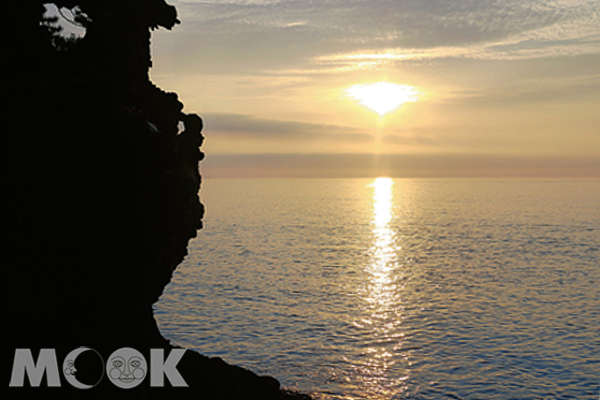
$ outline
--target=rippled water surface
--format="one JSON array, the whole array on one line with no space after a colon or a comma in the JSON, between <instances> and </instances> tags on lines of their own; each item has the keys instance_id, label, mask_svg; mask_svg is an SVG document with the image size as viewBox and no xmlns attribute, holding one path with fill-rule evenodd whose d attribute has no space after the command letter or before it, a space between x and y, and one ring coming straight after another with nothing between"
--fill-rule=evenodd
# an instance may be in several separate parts
<instances>
[{"instance_id":1,"label":"rippled water surface","mask_svg":"<svg viewBox=\"0 0 600 400\"><path fill-rule=\"evenodd\" d=\"M308 392L323 399L599 399L600 370L600 180L390 180L206 180L200 193L207 208L205 227L190 245L190 254L177 271L154 312L163 333L175 343L279 379L284 386Z\"/></svg>"}]
</instances>

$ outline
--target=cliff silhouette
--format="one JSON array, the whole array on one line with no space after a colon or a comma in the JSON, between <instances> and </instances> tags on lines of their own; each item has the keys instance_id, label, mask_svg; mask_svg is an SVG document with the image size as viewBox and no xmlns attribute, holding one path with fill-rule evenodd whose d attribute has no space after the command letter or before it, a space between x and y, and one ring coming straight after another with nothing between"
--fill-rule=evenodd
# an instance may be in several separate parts
<instances>
[{"instance_id":1,"label":"cliff silhouette","mask_svg":"<svg viewBox=\"0 0 600 400\"><path fill-rule=\"evenodd\" d=\"M135 398L140 399L296 399L309 397L282 390L278 381L188 350L176 367L190 387L150 387L147 378L141 385L127 390L115 387L106 378L90 390L75 389L63 381L60 388L37 387L8 388L15 348L30 348L35 358L42 347L56 349L59 365L67 353L80 346L94 348L105 359L118 348L134 347L148 359L150 348L174 348L160 333L151 309L186 253L189 239L196 236L204 211L198 196L201 180L199 173L202 120L194 114L182 114L183 106L176 95L157 88L149 79L151 30L160 27L170 29L178 22L175 8L160 0L53 0L55 6L70 9L75 22L87 30L82 39L62 37L54 19L45 17L44 0L7 0L2 4L2 59L6 70L3 96L1 161L2 211L0 225L2 252L2 341L3 399Z\"/></svg>"}]
</instances>

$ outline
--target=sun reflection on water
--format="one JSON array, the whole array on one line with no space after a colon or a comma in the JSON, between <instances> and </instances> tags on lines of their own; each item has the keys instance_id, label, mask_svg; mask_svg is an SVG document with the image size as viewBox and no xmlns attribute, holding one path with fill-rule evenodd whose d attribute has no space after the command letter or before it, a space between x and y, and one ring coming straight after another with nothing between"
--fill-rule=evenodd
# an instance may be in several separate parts
<instances>
[{"instance_id":1,"label":"sun reflection on water","mask_svg":"<svg viewBox=\"0 0 600 400\"><path fill-rule=\"evenodd\" d=\"M391 285L392 283L390 272L397 267L397 260L395 244L395 235L390 225L393 214L392 207L393 203L392 193L393 181L389 178L378 178L372 183L373 191L373 217L372 228L373 242L370 250L371 256L371 260L368 266L368 271L371 276L369 295L367 299L374 309L373 311L378 312L383 311L391 305L393 293Z\"/></svg>"},{"instance_id":2,"label":"sun reflection on water","mask_svg":"<svg viewBox=\"0 0 600 400\"><path fill-rule=\"evenodd\" d=\"M363 386L363 390L372 398L386 398L390 395L402 392L403 381L408 378L408 369L399 381L397 377L392 381L388 376L388 370L392 368L397 369L401 366L396 365L398 351L402 348L404 336L401 326L401 316L403 309L399 291L399 280L402 276L398 259L398 249L397 240L392 221L394 220L393 182L392 178L378 178L368 186L373 189L373 212L371 228L372 242L369 252L370 260L366 267L367 279L364 289L364 309L363 318L356 324L363 332L366 341L362 355L362 362L356 366L356 378Z\"/></svg>"}]
</instances>

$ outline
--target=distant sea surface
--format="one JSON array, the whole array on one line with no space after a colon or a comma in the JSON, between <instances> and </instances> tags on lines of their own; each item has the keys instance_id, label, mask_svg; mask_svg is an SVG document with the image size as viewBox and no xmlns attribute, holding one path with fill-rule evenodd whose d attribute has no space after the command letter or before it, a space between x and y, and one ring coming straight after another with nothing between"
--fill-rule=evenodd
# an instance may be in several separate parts
<instances>
[{"instance_id":1,"label":"distant sea surface","mask_svg":"<svg viewBox=\"0 0 600 400\"><path fill-rule=\"evenodd\" d=\"M279 379L285 387L311 393L319 399L599 399L600 390L600 180L449 179L443 180L384 179L370 180L284 180L206 180L200 193L207 210L204 228L190 244L190 254L179 267L154 312L164 335L175 343Z\"/></svg>"}]
</instances>

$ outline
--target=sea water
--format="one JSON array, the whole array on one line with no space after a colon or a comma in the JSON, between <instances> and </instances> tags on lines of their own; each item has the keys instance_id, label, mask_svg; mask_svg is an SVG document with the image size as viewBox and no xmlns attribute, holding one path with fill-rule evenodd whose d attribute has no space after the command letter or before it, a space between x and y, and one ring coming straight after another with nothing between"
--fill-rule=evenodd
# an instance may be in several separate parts
<instances>
[{"instance_id":1,"label":"sea water","mask_svg":"<svg viewBox=\"0 0 600 400\"><path fill-rule=\"evenodd\" d=\"M155 306L155 314L163 334L177 344L279 379L285 387L307 392L320 399L598 399L600 395L600 180L450 179L443 180L381 179L205 180L200 196L207 209L204 228L190 244L188 258L179 266L160 301Z\"/></svg>"}]
</instances>

